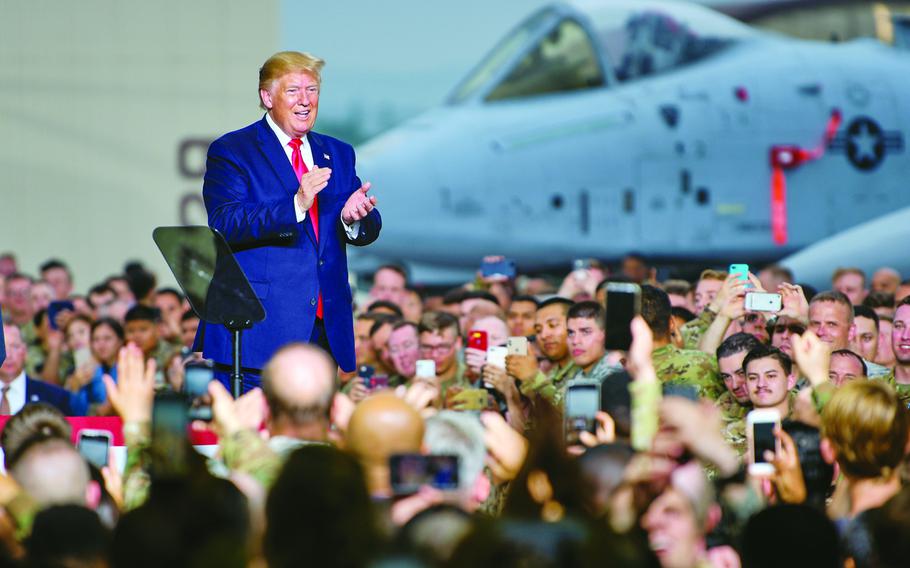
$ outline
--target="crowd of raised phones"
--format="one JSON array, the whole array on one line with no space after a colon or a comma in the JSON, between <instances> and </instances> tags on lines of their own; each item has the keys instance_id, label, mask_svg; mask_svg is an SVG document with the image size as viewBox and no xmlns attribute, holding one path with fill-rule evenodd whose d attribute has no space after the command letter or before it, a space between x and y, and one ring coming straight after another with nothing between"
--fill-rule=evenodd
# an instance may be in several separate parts
<instances>
[{"instance_id":1,"label":"crowd of raised phones","mask_svg":"<svg viewBox=\"0 0 910 568\"><path fill-rule=\"evenodd\" d=\"M517 273L507 258L487 257L472 281L441 293L415 286L398 264L380 267L353 307L357 369L343 373L330 356L311 344L289 344L270 356L260 386L234 399L193 345L199 320L179 290L158 286L156 276L138 263L92 286L76 288L66 263L50 259L29 275L6 253L0 256L0 301L6 357L0 369L0 440L5 474L0 475L0 566L85 567L373 566L619 567L901 567L910 565L910 413L910 281L888 266L867 274L857 268L833 267L829 290L813 290L782 266L725 265L702 270L697 280L660 279L644 258L632 253L614 267L580 259L565 278Z\"/></svg>"}]
</instances>

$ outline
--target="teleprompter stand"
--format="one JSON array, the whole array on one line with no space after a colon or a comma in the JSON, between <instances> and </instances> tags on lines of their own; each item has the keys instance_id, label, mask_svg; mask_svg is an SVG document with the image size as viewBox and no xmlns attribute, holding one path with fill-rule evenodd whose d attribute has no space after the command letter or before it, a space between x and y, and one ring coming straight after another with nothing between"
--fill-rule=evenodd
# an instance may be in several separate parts
<instances>
[{"instance_id":1,"label":"teleprompter stand","mask_svg":"<svg viewBox=\"0 0 910 568\"><path fill-rule=\"evenodd\" d=\"M153 232L153 238L195 313L204 321L216 325L224 325L232 334L232 361L231 384L233 397L238 398L242 392L241 355L242 331L265 319L265 311L236 260L230 247L218 231L205 226L189 226L185 227L158 227Z\"/></svg>"}]
</instances>

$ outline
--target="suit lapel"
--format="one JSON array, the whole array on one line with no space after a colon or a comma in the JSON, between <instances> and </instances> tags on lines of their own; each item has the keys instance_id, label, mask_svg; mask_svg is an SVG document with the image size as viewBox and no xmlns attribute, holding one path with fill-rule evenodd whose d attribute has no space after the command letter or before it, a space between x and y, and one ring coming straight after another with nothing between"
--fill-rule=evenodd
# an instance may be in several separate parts
<instances>
[{"instance_id":1,"label":"suit lapel","mask_svg":"<svg viewBox=\"0 0 910 568\"><path fill-rule=\"evenodd\" d=\"M293 168L277 138L264 117L258 124L258 140L260 149L289 197L294 198L299 187L299 182ZM308 220L304 224L304 231L315 245L316 241L311 224Z\"/></svg>"},{"instance_id":2,"label":"suit lapel","mask_svg":"<svg viewBox=\"0 0 910 568\"><path fill-rule=\"evenodd\" d=\"M328 197L332 192L334 185L334 174L330 178L326 187L320 192L319 213L319 252L322 253L326 240L328 232L335 227L335 223L333 222L331 208L328 206L333 198ZM311 131L307 134L315 166L322 168L332 168L333 166L328 148L321 136Z\"/></svg>"}]
</instances>

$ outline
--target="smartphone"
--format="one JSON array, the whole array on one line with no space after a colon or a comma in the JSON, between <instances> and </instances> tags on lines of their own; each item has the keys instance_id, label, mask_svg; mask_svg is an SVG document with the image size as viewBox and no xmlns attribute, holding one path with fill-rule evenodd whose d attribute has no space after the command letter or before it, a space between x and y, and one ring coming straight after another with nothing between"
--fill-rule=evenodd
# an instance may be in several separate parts
<instances>
[{"instance_id":1,"label":"smartphone","mask_svg":"<svg viewBox=\"0 0 910 568\"><path fill-rule=\"evenodd\" d=\"M607 350L620 350L625 351L629 349L632 343L631 324L632 319L641 312L641 290L638 285L629 283L608 282L605 309L606 313L605 332L605 346Z\"/></svg>"},{"instance_id":2,"label":"smartphone","mask_svg":"<svg viewBox=\"0 0 910 568\"><path fill-rule=\"evenodd\" d=\"M211 405L211 398L208 391L209 384L214 378L213 362L207 360L187 362L184 367L184 390L189 407L188 416L189 420L211 421L213 417Z\"/></svg>"},{"instance_id":3,"label":"smartphone","mask_svg":"<svg viewBox=\"0 0 910 568\"><path fill-rule=\"evenodd\" d=\"M752 292L745 295L745 308L749 311L776 312L780 311L782 307L782 298L780 294L776 293Z\"/></svg>"},{"instance_id":4,"label":"smartphone","mask_svg":"<svg viewBox=\"0 0 910 568\"><path fill-rule=\"evenodd\" d=\"M503 277L509 279L514 279L516 275L515 261L508 259L503 259L495 262L488 262L484 261L481 265L481 275L486 278L491 277Z\"/></svg>"},{"instance_id":5,"label":"smartphone","mask_svg":"<svg viewBox=\"0 0 910 568\"><path fill-rule=\"evenodd\" d=\"M471 330L468 334L467 347L483 351L487 351L488 347L488 335L486 331L475 330Z\"/></svg>"},{"instance_id":6,"label":"smartphone","mask_svg":"<svg viewBox=\"0 0 910 568\"><path fill-rule=\"evenodd\" d=\"M108 465L109 451L112 444L112 434L107 430L81 429L78 434L77 449L86 461L100 469Z\"/></svg>"},{"instance_id":7,"label":"smartphone","mask_svg":"<svg viewBox=\"0 0 910 568\"><path fill-rule=\"evenodd\" d=\"M507 338L507 355L519 355L524 356L528 354L528 338L523 336L515 336Z\"/></svg>"},{"instance_id":8,"label":"smartphone","mask_svg":"<svg viewBox=\"0 0 910 568\"><path fill-rule=\"evenodd\" d=\"M372 380L375 373L375 367L368 365L361 365L358 369L358 377L362 380L364 387L368 390L372 390Z\"/></svg>"},{"instance_id":9,"label":"smartphone","mask_svg":"<svg viewBox=\"0 0 910 568\"><path fill-rule=\"evenodd\" d=\"M415 493L423 486L430 486L443 491L451 491L459 488L459 459L457 455L396 454L389 457L389 465L392 490L395 495L409 495Z\"/></svg>"},{"instance_id":10,"label":"smartphone","mask_svg":"<svg viewBox=\"0 0 910 568\"><path fill-rule=\"evenodd\" d=\"M598 381L580 380L568 383L565 397L564 418L564 433L567 445L577 445L581 443L579 438L580 432L586 431L592 433L596 433L596 414L600 407L600 385Z\"/></svg>"},{"instance_id":11,"label":"smartphone","mask_svg":"<svg viewBox=\"0 0 910 568\"><path fill-rule=\"evenodd\" d=\"M729 274L739 274L737 280L746 282L745 283L746 288L752 288L754 287L749 279L749 264L731 264L729 267Z\"/></svg>"},{"instance_id":12,"label":"smartphone","mask_svg":"<svg viewBox=\"0 0 910 568\"><path fill-rule=\"evenodd\" d=\"M153 478L167 478L182 477L188 470L188 451L191 447L187 439L187 430L189 423L188 403L186 393L165 391L155 395L152 414L152 436L150 450L152 457L150 468L150 473Z\"/></svg>"},{"instance_id":13,"label":"smartphone","mask_svg":"<svg viewBox=\"0 0 910 568\"><path fill-rule=\"evenodd\" d=\"M693 385L673 384L664 384L662 388L664 397L675 396L687 399L696 402L699 400L697 387Z\"/></svg>"},{"instance_id":14,"label":"smartphone","mask_svg":"<svg viewBox=\"0 0 910 568\"><path fill-rule=\"evenodd\" d=\"M486 363L504 369L506 368L506 358L508 354L508 348L504 346L492 346L487 351Z\"/></svg>"},{"instance_id":15,"label":"smartphone","mask_svg":"<svg viewBox=\"0 0 910 568\"><path fill-rule=\"evenodd\" d=\"M460 402L459 410L466 410L477 411L486 409L488 405L488 398L489 394L487 390L481 389L467 388L456 394L452 399L453 402Z\"/></svg>"},{"instance_id":16,"label":"smartphone","mask_svg":"<svg viewBox=\"0 0 910 568\"><path fill-rule=\"evenodd\" d=\"M600 384L598 380L581 380L569 381L565 397L565 415L568 417L576 417L595 418L596 414L600 409Z\"/></svg>"},{"instance_id":17,"label":"smartphone","mask_svg":"<svg viewBox=\"0 0 910 568\"><path fill-rule=\"evenodd\" d=\"M75 312L75 307L72 301L53 301L48 305L47 312L48 321L51 329L58 330L56 319L59 313L63 311L68 311Z\"/></svg>"},{"instance_id":18,"label":"smartphone","mask_svg":"<svg viewBox=\"0 0 910 568\"><path fill-rule=\"evenodd\" d=\"M750 475L761 476L766 476L774 474L774 466L765 460L764 455L765 451L775 452L778 448L778 444L774 434L775 428L779 426L781 420L779 412L775 409L758 409L749 412L746 419L747 423L747 436L749 440L749 446L751 450L748 471Z\"/></svg>"},{"instance_id":19,"label":"smartphone","mask_svg":"<svg viewBox=\"0 0 910 568\"><path fill-rule=\"evenodd\" d=\"M419 378L432 379L436 377L436 368L435 361L431 359L422 359L416 361L416 369L415 376Z\"/></svg>"},{"instance_id":20,"label":"smartphone","mask_svg":"<svg viewBox=\"0 0 910 568\"><path fill-rule=\"evenodd\" d=\"M90 348L86 347L76 349L73 353L75 367L77 368L81 367L86 364L90 361L92 357Z\"/></svg>"}]
</instances>

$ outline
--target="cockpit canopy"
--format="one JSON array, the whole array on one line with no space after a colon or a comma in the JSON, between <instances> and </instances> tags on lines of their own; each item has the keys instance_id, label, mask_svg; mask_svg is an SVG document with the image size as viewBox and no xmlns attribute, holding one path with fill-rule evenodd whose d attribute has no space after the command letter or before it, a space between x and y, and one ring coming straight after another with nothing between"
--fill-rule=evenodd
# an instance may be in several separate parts
<instances>
[{"instance_id":1,"label":"cockpit canopy","mask_svg":"<svg viewBox=\"0 0 910 568\"><path fill-rule=\"evenodd\" d=\"M455 105L475 98L486 102L513 99L602 87L613 82L626 82L669 72L696 63L724 50L740 40L758 34L754 30L732 19L704 7L676 2L581 0L571 4L552 5L536 12L505 37L456 89L449 101Z\"/></svg>"}]
</instances>

